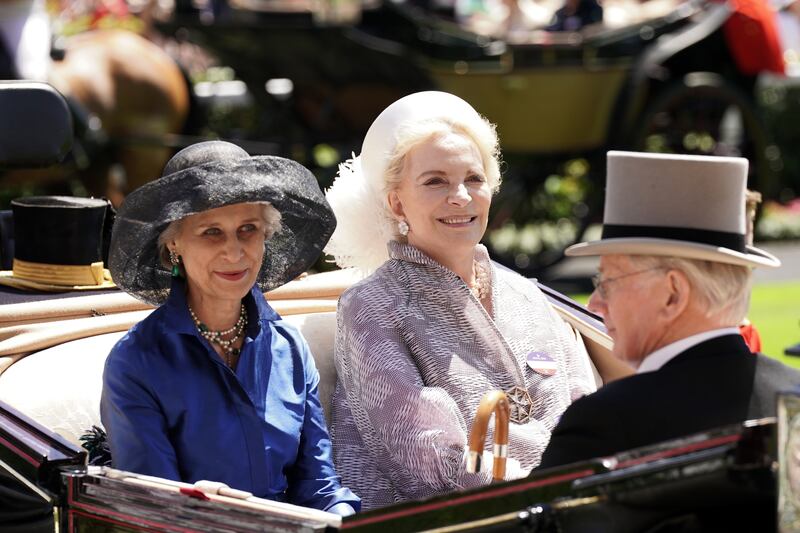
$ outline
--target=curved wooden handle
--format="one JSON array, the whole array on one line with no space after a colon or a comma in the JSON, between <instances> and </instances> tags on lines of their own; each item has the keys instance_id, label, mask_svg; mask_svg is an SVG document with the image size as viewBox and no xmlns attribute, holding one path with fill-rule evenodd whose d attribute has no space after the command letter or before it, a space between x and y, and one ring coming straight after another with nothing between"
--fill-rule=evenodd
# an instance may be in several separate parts
<instances>
[{"instance_id":1,"label":"curved wooden handle","mask_svg":"<svg viewBox=\"0 0 800 533\"><path fill-rule=\"evenodd\" d=\"M485 394L481 401L472 426L468 442L469 448L467 466L467 471L471 473L479 472L481 468L481 457L491 415L495 414L493 477L494 481L504 481L508 446L509 415L510 411L506 395L503 391L495 390Z\"/></svg>"}]
</instances>

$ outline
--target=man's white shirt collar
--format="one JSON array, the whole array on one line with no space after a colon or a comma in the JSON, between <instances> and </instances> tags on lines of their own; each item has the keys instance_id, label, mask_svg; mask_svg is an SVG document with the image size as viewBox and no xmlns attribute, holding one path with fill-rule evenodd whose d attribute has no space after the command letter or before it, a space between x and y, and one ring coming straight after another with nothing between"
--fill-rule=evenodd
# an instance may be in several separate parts
<instances>
[{"instance_id":1,"label":"man's white shirt collar","mask_svg":"<svg viewBox=\"0 0 800 533\"><path fill-rule=\"evenodd\" d=\"M637 370L637 373L649 372L658 370L675 357L692 347L703 342L714 338L732 334L739 334L738 328L734 327L728 327L704 332L681 339L658 349L643 359L642 363Z\"/></svg>"}]
</instances>

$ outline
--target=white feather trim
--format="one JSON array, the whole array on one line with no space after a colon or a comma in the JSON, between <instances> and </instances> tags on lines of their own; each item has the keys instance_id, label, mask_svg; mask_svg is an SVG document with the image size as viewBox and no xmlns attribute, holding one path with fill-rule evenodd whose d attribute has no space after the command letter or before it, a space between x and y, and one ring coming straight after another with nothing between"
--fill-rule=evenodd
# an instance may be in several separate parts
<instances>
[{"instance_id":1,"label":"white feather trim","mask_svg":"<svg viewBox=\"0 0 800 533\"><path fill-rule=\"evenodd\" d=\"M386 214L383 195L373 184L367 182L363 174L360 157L354 157L340 164L338 173L332 185L326 192L326 197L334 212L337 220L337 226L324 251L334 257L337 265L343 268L354 267L366 274L373 272L389 258L387 244L394 237L392 225Z\"/></svg>"}]
</instances>

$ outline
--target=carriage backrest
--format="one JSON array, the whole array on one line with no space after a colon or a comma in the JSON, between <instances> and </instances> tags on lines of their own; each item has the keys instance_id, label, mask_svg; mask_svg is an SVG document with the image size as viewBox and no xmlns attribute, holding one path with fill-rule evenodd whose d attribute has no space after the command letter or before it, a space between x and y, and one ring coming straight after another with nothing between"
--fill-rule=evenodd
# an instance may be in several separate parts
<instances>
[{"instance_id":1,"label":"carriage backrest","mask_svg":"<svg viewBox=\"0 0 800 533\"><path fill-rule=\"evenodd\" d=\"M41 168L56 164L62 161L72 147L73 137L73 125L66 101L61 94L48 84L31 81L21 81L5 80L0 82L0 117L3 117L3 127L0 133L0 169L27 168Z\"/></svg>"},{"instance_id":2,"label":"carriage backrest","mask_svg":"<svg viewBox=\"0 0 800 533\"><path fill-rule=\"evenodd\" d=\"M80 447L80 436L94 425L100 426L99 404L104 363L112 347L126 332L120 331L70 341L23 357L10 366L0 377L0 399L28 416L45 427L61 435L74 444ZM330 413L330 402L336 382L336 373L333 356L333 347L336 324L335 311L307 313L286 316L285 320L295 325L307 340L320 374L319 394L327 419Z\"/></svg>"},{"instance_id":3,"label":"carriage backrest","mask_svg":"<svg viewBox=\"0 0 800 533\"><path fill-rule=\"evenodd\" d=\"M20 304L0 305L0 399L76 445L80 444L79 437L94 425L100 426L99 407L103 367L108 353L124 332L151 312L152 307L121 292ZM286 321L296 326L308 343L320 375L319 394L326 416L330 422L331 399L336 383L336 371L334 363L334 343L336 328L336 302L339 295L362 276L356 271L346 269L302 277L266 294L271 305ZM559 314L573 327L596 362L600 354L609 359L611 342L599 322L572 300L540 284L541 289Z\"/></svg>"}]
</instances>

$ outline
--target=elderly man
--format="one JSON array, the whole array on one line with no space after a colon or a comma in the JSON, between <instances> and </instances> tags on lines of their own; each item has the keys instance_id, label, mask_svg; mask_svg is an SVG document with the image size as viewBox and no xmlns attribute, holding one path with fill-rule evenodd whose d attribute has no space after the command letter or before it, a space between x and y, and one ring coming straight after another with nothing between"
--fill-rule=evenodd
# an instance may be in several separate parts
<instances>
[{"instance_id":1,"label":"elderly man","mask_svg":"<svg viewBox=\"0 0 800 533\"><path fill-rule=\"evenodd\" d=\"M748 166L747 159L616 152L609 152L603 234L600 241L577 244L567 250L567 255L580 256L600 255L600 264L589 308L603 317L614 344L613 354L637 369L636 374L608 384L595 393L577 400L566 410L553 433L539 467L548 467L610 454L736 422L775 415L775 394L800 383L800 373L763 355L750 353L737 328L748 308L752 266L778 267L780 263L774 256L745 244L745 190Z\"/></svg>"}]
</instances>

